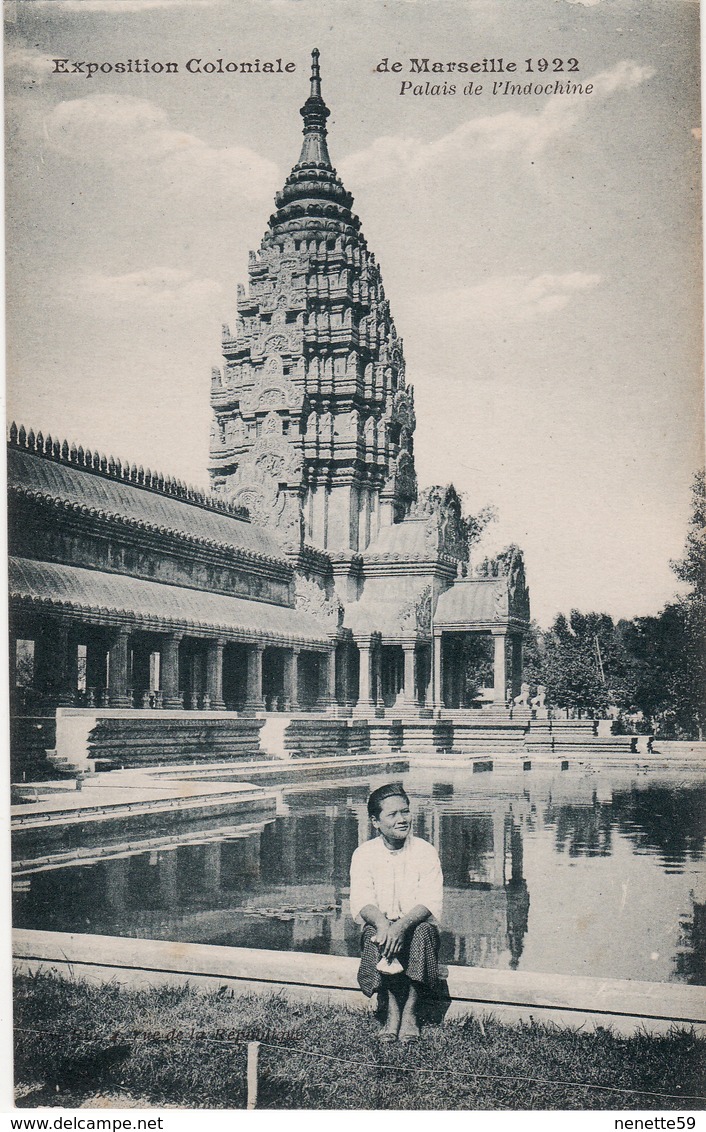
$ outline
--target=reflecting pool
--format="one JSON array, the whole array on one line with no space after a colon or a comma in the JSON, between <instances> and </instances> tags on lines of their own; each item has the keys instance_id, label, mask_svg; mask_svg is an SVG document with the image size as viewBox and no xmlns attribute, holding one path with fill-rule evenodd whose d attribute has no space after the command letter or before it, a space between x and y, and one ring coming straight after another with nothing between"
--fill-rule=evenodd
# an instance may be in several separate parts
<instances>
[{"instance_id":1,"label":"reflecting pool","mask_svg":"<svg viewBox=\"0 0 706 1132\"><path fill-rule=\"evenodd\" d=\"M446 879L441 955L446 962L492 968L706 984L706 774L638 772L627 770L471 774L461 770L412 771L401 776L413 802L415 833L436 844ZM168 844L144 848L118 843L96 847L77 865L23 872L14 879L14 922L17 927L357 956L359 931L348 915L348 867L354 848L370 835L365 803L370 789L389 780L390 774L281 787L276 816L213 828L192 826Z\"/></svg>"}]
</instances>

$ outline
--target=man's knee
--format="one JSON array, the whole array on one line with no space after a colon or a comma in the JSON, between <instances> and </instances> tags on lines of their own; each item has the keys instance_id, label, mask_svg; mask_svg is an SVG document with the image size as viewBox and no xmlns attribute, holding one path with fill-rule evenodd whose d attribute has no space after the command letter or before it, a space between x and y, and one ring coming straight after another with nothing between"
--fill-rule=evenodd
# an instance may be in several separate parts
<instances>
[{"instance_id":1,"label":"man's knee","mask_svg":"<svg viewBox=\"0 0 706 1132\"><path fill-rule=\"evenodd\" d=\"M438 934L435 925L428 921L424 921L417 925L413 934L426 939L436 940Z\"/></svg>"}]
</instances>

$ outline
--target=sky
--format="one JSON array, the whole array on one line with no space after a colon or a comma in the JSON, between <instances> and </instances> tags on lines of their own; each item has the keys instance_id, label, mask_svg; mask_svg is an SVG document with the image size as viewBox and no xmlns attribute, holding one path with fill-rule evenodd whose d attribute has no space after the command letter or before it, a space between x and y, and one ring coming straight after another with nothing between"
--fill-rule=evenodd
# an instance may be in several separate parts
<instances>
[{"instance_id":1,"label":"sky","mask_svg":"<svg viewBox=\"0 0 706 1132\"><path fill-rule=\"evenodd\" d=\"M207 485L210 367L220 364L221 323L235 321L237 282L247 282L247 252L258 247L277 191L298 156L311 48L319 47L331 153L383 275L417 405L415 452L420 485L453 482L473 512L490 503L499 511L478 556L516 541L525 552L533 615L543 625L574 607L628 617L656 612L679 588L668 563L684 548L693 474L703 460L698 4L692 0L354 0L6 0L8 411L10 419L202 485ZM591 95L492 94L493 75L472 74L480 94L464 94L469 75L410 75L410 58L469 63L487 58L518 62L518 72L502 78L543 86L570 79L593 87ZM137 58L178 63L178 74L54 73L53 58L111 63ZM189 74L184 64L190 59L293 62L296 69L278 74ZM456 94L401 93L402 81L441 83L455 81ZM578 59L577 74L552 73L554 59ZM402 62L402 72L379 71L382 60Z\"/></svg>"}]
</instances>

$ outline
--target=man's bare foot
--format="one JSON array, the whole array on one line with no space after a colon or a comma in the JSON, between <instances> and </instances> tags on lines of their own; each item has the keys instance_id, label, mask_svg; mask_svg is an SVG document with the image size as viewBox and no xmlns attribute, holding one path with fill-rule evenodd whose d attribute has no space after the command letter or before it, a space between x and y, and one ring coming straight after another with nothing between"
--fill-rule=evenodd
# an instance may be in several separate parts
<instances>
[{"instance_id":1,"label":"man's bare foot","mask_svg":"<svg viewBox=\"0 0 706 1132\"><path fill-rule=\"evenodd\" d=\"M398 1032L398 1037L401 1042L411 1042L421 1040L421 1034L416 1015L418 1000L418 992L415 984L410 982L409 990L402 1015Z\"/></svg>"},{"instance_id":2,"label":"man's bare foot","mask_svg":"<svg viewBox=\"0 0 706 1132\"><path fill-rule=\"evenodd\" d=\"M402 1018L401 1004L398 996L399 990L393 983L389 986L387 1015L386 1020L384 1025L378 1033L378 1040L382 1042L391 1042L397 1040Z\"/></svg>"},{"instance_id":3,"label":"man's bare foot","mask_svg":"<svg viewBox=\"0 0 706 1132\"><path fill-rule=\"evenodd\" d=\"M419 1027L415 1020L403 1020L398 1033L398 1040L403 1043L410 1042L420 1041L422 1035Z\"/></svg>"}]
</instances>

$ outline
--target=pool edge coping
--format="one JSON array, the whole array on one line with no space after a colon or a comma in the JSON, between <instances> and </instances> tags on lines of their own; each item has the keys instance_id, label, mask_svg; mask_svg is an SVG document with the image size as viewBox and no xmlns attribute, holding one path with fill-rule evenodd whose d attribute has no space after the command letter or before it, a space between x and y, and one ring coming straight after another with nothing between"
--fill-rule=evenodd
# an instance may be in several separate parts
<instances>
[{"instance_id":1,"label":"pool edge coping","mask_svg":"<svg viewBox=\"0 0 706 1132\"><path fill-rule=\"evenodd\" d=\"M17 929L13 930L13 963L20 973L50 970L100 983L120 981L125 986L151 986L189 983L207 989L227 985L245 992L281 993L288 997L341 1003L364 1009L368 1005L356 983L358 959L304 952L282 952L167 941ZM684 984L648 982L452 966L447 966L446 991L441 1000L451 1017L494 1014L502 1020L551 1022L562 1025L612 1028L625 1035L641 1030L663 1034L676 1027L689 1028L706 1037L706 988Z\"/></svg>"}]
</instances>

